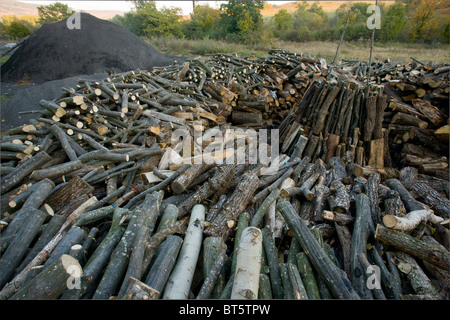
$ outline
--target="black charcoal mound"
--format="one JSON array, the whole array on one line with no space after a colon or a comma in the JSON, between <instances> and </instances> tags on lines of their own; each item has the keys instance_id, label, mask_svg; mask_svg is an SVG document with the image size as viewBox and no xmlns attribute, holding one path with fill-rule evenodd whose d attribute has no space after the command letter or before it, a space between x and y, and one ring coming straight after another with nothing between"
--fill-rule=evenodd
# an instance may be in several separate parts
<instances>
[{"instance_id":1,"label":"black charcoal mound","mask_svg":"<svg viewBox=\"0 0 450 320\"><path fill-rule=\"evenodd\" d=\"M21 45L1 68L1 74L2 82L13 82L26 79L37 85L48 81L81 75L105 72L113 68L115 72L127 71L139 68L149 70L154 66L162 66L172 64L175 60L179 62L184 61L182 57L169 56L162 53L131 32L111 22L97 18L87 13L80 13L79 29L69 29L66 19L52 24L42 26L25 41Z\"/></svg>"}]
</instances>

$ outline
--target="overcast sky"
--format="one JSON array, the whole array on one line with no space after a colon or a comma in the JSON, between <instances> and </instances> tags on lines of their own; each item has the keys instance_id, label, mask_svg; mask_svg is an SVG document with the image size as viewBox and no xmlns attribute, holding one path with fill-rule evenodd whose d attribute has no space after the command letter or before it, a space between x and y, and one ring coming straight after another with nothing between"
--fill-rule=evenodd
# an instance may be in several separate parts
<instances>
[{"instance_id":1,"label":"overcast sky","mask_svg":"<svg viewBox=\"0 0 450 320\"><path fill-rule=\"evenodd\" d=\"M130 1L68 1L61 0L57 2L68 4L72 8L76 10L117 10L126 12L134 8L133 3ZM192 12L192 1L156 1L157 7L160 8L164 6L167 7L178 7L182 9L184 15L188 14ZM57 1L41 1L37 0L33 1L25 0L21 0L19 1L24 2L47 5ZM198 1L199 4L209 3L211 7L216 7L217 9L222 1ZM296 1L268 1L268 3L272 3L281 4Z\"/></svg>"}]
</instances>

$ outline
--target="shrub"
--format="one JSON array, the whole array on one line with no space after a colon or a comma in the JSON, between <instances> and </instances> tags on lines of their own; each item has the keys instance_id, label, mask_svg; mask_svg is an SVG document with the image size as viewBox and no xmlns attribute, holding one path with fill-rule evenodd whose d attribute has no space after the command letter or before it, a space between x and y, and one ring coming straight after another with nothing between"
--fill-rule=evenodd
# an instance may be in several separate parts
<instances>
[{"instance_id":1,"label":"shrub","mask_svg":"<svg viewBox=\"0 0 450 320\"><path fill-rule=\"evenodd\" d=\"M12 21L5 29L6 34L12 38L23 38L31 34L32 34L32 32L26 23L21 22L17 21Z\"/></svg>"}]
</instances>

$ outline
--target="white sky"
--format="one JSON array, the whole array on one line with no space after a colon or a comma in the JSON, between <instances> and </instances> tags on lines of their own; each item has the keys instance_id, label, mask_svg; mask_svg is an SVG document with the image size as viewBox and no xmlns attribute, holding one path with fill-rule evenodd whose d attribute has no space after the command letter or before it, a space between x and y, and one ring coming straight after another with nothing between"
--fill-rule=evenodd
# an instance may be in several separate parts
<instances>
[{"instance_id":1,"label":"white sky","mask_svg":"<svg viewBox=\"0 0 450 320\"><path fill-rule=\"evenodd\" d=\"M76 10L116 10L126 12L131 10L134 6L131 1L72 1L74 0L67 1L61 0L57 2L68 4L72 8ZM192 12L192 1L156 1L157 8L168 7L178 7L182 9L184 15L188 14ZM199 4L209 3L210 7L218 8L223 1L198 1ZM19 0L22 2L47 5L57 1L42 1L36 0L32 1L28 0ZM295 2L295 0L290 1L268 1L268 3L275 4L282 4L290 2Z\"/></svg>"}]
</instances>

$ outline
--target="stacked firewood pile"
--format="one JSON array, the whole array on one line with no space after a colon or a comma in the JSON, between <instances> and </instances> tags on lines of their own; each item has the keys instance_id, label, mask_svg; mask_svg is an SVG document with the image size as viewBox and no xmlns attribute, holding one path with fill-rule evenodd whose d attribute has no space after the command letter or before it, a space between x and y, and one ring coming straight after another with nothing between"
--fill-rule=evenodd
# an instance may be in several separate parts
<instances>
[{"instance_id":1,"label":"stacked firewood pile","mask_svg":"<svg viewBox=\"0 0 450 320\"><path fill-rule=\"evenodd\" d=\"M445 141L448 137L448 113L437 104L426 78L432 72L434 81L448 84L448 75L435 66L417 79L404 78L401 83L416 81L415 97L412 101L405 100L396 75L383 84L366 85L363 74L344 72L344 65L329 69L325 60L281 50L272 50L266 58L240 57L228 54L213 55L206 61L195 59L150 71L138 70L112 75L106 80L99 82L80 80L77 88L62 88L63 93L51 101L40 101L40 116L28 124L12 129L1 137L1 224L0 299L182 299L194 298L237 299L446 299L450 298L449 273L449 208L448 179L443 170ZM268 163L252 163L252 132L269 128ZM439 143L438 147L425 144L436 154L405 151L408 144L421 146L423 136ZM245 142L230 150L223 147L238 139ZM411 162L411 154L425 160L418 165ZM426 94L418 98L419 81ZM273 132L279 132L279 140L271 136Z\"/></svg>"}]
</instances>

